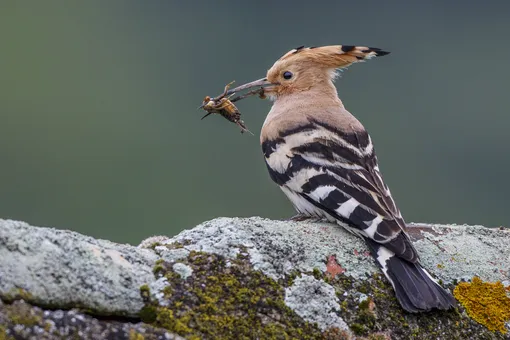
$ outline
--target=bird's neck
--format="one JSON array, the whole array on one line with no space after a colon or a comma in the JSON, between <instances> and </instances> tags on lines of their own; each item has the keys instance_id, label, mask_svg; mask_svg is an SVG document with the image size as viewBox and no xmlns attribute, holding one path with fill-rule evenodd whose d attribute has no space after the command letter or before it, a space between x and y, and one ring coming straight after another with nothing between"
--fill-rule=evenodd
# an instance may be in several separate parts
<instances>
[{"instance_id":1,"label":"bird's neck","mask_svg":"<svg viewBox=\"0 0 510 340\"><path fill-rule=\"evenodd\" d=\"M277 137L280 132L307 123L309 117L319 117L327 112L338 112L344 110L343 102L339 99L335 86L330 80L329 83L322 84L313 87L308 90L288 94L275 98L273 105L265 120L261 133L261 139L273 139Z\"/></svg>"},{"instance_id":2,"label":"bird's neck","mask_svg":"<svg viewBox=\"0 0 510 340\"><path fill-rule=\"evenodd\" d=\"M332 81L328 77L328 79L315 84L313 86L302 91L298 91L282 95L275 98L273 107L277 105L281 107L290 105L293 106L319 105L330 106L343 106L343 105L337 94L337 90Z\"/></svg>"}]
</instances>

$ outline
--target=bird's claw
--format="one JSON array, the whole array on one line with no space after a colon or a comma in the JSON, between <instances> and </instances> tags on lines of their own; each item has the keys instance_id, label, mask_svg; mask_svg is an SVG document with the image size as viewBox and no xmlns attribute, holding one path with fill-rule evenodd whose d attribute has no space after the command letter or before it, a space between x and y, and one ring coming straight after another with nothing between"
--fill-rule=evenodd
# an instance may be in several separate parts
<instances>
[{"instance_id":1,"label":"bird's claw","mask_svg":"<svg viewBox=\"0 0 510 340\"><path fill-rule=\"evenodd\" d=\"M312 216L301 214L297 214L285 220L289 221L293 221L296 222L303 221L313 219L315 218Z\"/></svg>"}]
</instances>

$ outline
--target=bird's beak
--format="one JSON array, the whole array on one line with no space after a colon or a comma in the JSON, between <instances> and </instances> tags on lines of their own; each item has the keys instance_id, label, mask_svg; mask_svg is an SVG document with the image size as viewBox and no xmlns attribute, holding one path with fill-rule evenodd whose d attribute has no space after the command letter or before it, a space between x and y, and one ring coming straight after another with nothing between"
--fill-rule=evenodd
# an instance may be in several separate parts
<instances>
[{"instance_id":1,"label":"bird's beak","mask_svg":"<svg viewBox=\"0 0 510 340\"><path fill-rule=\"evenodd\" d=\"M241 95L239 95L231 99L232 103L257 94L261 98L265 98L266 91L271 91L271 87L279 84L270 83L266 78L263 78L258 80L247 83L239 86L232 89L228 89L230 84L227 85L224 93L214 98L206 97L201 105L198 109L204 108L210 102L216 103L218 101L226 97L228 98L238 92L245 90L253 89Z\"/></svg>"},{"instance_id":2,"label":"bird's beak","mask_svg":"<svg viewBox=\"0 0 510 340\"><path fill-rule=\"evenodd\" d=\"M276 85L268 81L267 82L267 78L262 78L236 87L232 89L228 90L227 95L233 94L241 91L255 88L259 88L258 90L265 88L272 85ZM253 90L253 94L257 94L257 92Z\"/></svg>"}]
</instances>

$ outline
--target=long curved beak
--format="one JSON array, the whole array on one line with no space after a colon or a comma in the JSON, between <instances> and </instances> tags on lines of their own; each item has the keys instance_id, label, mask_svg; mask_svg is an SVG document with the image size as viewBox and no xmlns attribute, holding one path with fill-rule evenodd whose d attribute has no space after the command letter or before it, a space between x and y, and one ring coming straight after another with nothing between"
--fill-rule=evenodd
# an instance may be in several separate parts
<instances>
[{"instance_id":1,"label":"long curved beak","mask_svg":"<svg viewBox=\"0 0 510 340\"><path fill-rule=\"evenodd\" d=\"M216 97L212 98L206 97L207 99L203 101L202 105L199 106L198 109L204 108L207 103L211 101L216 102L226 97L228 97L238 92L249 89L256 88L256 89L250 91L244 94L238 96L234 98L232 98L231 102L235 102L240 100L254 95L258 95L263 99L264 91L265 87L277 85L270 82L265 78L263 78L241 85L231 89L228 89L229 83L226 87L227 91L220 95Z\"/></svg>"},{"instance_id":2,"label":"long curved beak","mask_svg":"<svg viewBox=\"0 0 510 340\"><path fill-rule=\"evenodd\" d=\"M236 87L227 91L227 95L230 95L235 93L238 92L256 87L258 87L262 88L266 86L275 85L269 82L268 82L266 78L263 78L256 80Z\"/></svg>"}]
</instances>

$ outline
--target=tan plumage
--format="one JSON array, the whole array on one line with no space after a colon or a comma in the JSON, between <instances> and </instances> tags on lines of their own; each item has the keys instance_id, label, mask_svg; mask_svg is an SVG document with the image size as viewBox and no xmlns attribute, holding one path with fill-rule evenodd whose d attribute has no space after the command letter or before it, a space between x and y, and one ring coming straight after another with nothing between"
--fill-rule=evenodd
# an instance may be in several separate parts
<instances>
[{"instance_id":1,"label":"tan plumage","mask_svg":"<svg viewBox=\"0 0 510 340\"><path fill-rule=\"evenodd\" d=\"M333 83L337 69L347 67L353 63L360 62L372 58L379 53L383 55L388 53L377 49L365 47L337 45L313 48L303 48L293 49L284 55L268 70L266 78L268 82L279 85L265 87L265 94L274 100L275 102L265 121L261 134L261 140L275 138L280 131L291 128L310 115L315 115L319 112L322 120L334 126L344 128L363 129L361 123L345 109L341 101L338 97L336 88ZM283 71L291 71L295 76L289 81L282 78ZM291 115L286 113L292 110Z\"/></svg>"},{"instance_id":2,"label":"tan plumage","mask_svg":"<svg viewBox=\"0 0 510 340\"><path fill-rule=\"evenodd\" d=\"M427 311L434 308L447 309L454 305L454 298L439 286L419 263L419 256L405 231L405 223L381 175L371 138L363 126L344 106L338 96L333 81L336 76L336 70L367 59L388 54L380 49L355 46L338 45L313 48L298 47L285 54L268 70L266 78L240 87L244 89L256 86L264 86L264 94L275 102L267 116L261 131L261 143L270 176L280 187L300 214L325 218L333 222L343 222L347 224L346 229L364 239L382 270L395 289L398 300L405 309L411 312Z\"/></svg>"}]
</instances>

